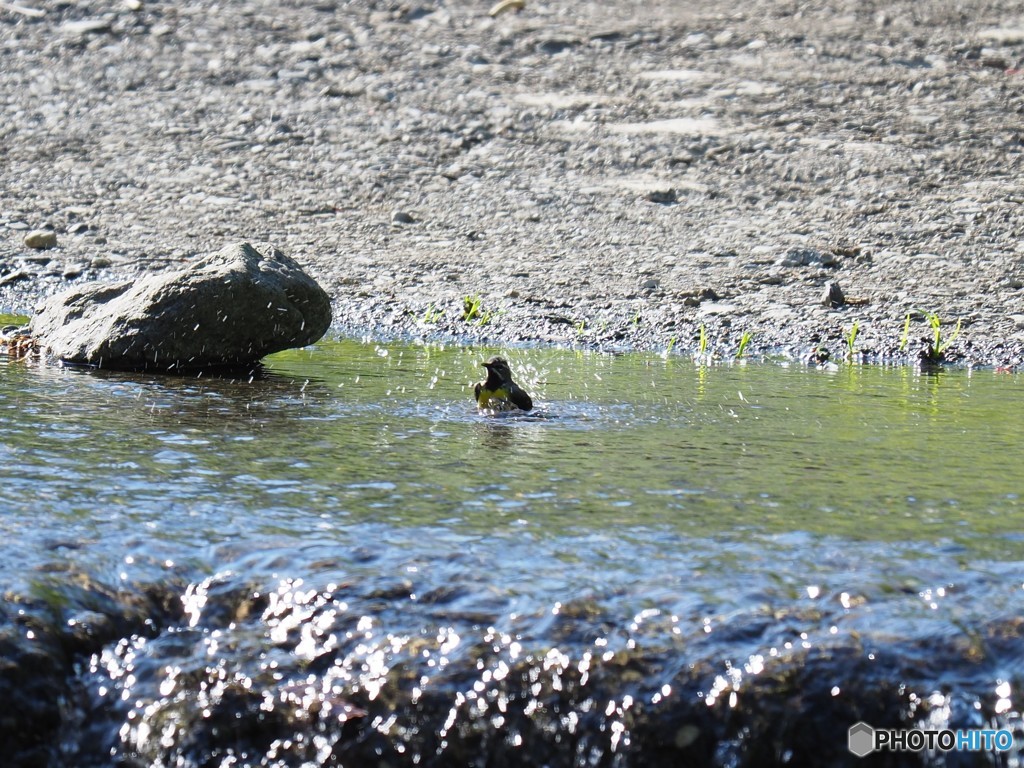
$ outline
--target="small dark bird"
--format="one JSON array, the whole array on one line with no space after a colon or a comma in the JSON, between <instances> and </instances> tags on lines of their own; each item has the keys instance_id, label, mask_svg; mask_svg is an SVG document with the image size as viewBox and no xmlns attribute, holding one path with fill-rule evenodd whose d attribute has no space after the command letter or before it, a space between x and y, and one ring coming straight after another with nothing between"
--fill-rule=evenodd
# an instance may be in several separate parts
<instances>
[{"instance_id":1,"label":"small dark bird","mask_svg":"<svg viewBox=\"0 0 1024 768\"><path fill-rule=\"evenodd\" d=\"M508 362L500 357L493 357L480 365L487 369L487 376L486 381L475 384L474 393L479 409L503 411L515 410L530 411L533 406L532 400L528 393L514 382Z\"/></svg>"}]
</instances>

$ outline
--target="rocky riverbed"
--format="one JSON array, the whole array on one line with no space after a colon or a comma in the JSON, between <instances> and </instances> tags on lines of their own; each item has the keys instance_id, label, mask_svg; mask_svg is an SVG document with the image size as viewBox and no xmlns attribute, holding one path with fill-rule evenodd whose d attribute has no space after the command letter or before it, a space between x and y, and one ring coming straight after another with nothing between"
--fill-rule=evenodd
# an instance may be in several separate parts
<instances>
[{"instance_id":1,"label":"rocky riverbed","mask_svg":"<svg viewBox=\"0 0 1024 768\"><path fill-rule=\"evenodd\" d=\"M693 349L700 325L724 352L752 332L754 349L843 350L843 336L858 323L857 350L889 360L915 354L935 312L946 340L962 324L949 358L1009 366L1024 361L1024 189L1021 185L1024 19L1012 2L716 2L531 0L502 12L480 0L385 2L213 2L27 0L0 5L0 305L29 311L39 298L79 281L120 278L180 266L238 240L269 240L308 268L333 297L337 322L353 330L630 347ZM839 282L845 303L823 301L829 282ZM908 312L912 341L899 349Z\"/></svg>"}]
</instances>

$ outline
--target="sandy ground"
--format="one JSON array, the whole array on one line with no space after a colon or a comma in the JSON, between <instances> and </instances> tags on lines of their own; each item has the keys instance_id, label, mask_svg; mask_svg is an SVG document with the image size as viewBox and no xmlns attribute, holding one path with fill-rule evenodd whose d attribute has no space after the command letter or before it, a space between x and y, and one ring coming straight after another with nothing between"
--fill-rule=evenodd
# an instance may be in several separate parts
<instances>
[{"instance_id":1,"label":"sandy ground","mask_svg":"<svg viewBox=\"0 0 1024 768\"><path fill-rule=\"evenodd\" d=\"M304 264L334 298L336 324L347 331L451 335L503 343L535 341L642 348L692 350L701 324L726 354L746 331L760 350L780 346L801 353L822 345L841 355L843 334L858 322L858 350L896 358L906 315L912 312L910 355L928 330L925 313L937 313L945 339L962 323L950 356L992 365L1024 360L1024 185L1021 178L1024 126L1024 15L1012 2L680 2L525 0L525 8L491 17L489 1L455 0L398 3L254 0L214 2L9 0L0 11L0 306L22 311L73 281L108 280L176 266L238 240L271 241ZM24 237L37 228L55 231L58 246L44 251L25 246ZM838 281L849 304L826 308L821 296L827 281Z\"/></svg>"}]
</instances>

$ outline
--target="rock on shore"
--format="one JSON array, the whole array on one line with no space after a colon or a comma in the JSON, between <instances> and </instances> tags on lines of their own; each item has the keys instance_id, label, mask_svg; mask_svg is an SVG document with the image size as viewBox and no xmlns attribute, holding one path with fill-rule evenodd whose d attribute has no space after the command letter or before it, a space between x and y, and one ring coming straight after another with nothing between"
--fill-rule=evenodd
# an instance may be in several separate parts
<instances>
[{"instance_id":1,"label":"rock on shore","mask_svg":"<svg viewBox=\"0 0 1024 768\"><path fill-rule=\"evenodd\" d=\"M108 368L171 371L219 366L252 364L272 352L313 343L325 333L331 323L331 308L328 294L293 260L272 246L241 243L226 247L185 269L110 285L93 284L79 287L50 298L31 322L30 330L47 352L66 362Z\"/></svg>"}]
</instances>

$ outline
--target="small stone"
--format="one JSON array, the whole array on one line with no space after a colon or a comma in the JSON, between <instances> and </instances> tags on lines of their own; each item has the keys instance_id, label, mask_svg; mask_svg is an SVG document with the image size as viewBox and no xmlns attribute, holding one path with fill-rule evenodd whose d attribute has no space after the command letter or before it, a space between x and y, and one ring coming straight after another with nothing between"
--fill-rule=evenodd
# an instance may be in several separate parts
<instances>
[{"instance_id":1,"label":"small stone","mask_svg":"<svg viewBox=\"0 0 1024 768\"><path fill-rule=\"evenodd\" d=\"M397 210L392 213L391 220L391 225L401 225L412 224L416 222L416 220L412 215L405 211Z\"/></svg>"},{"instance_id":2,"label":"small stone","mask_svg":"<svg viewBox=\"0 0 1024 768\"><path fill-rule=\"evenodd\" d=\"M47 230L33 230L26 235L23 241L26 246L30 248L41 250L52 248L57 245L57 238L54 232Z\"/></svg>"},{"instance_id":3,"label":"small stone","mask_svg":"<svg viewBox=\"0 0 1024 768\"><path fill-rule=\"evenodd\" d=\"M548 315L544 318L550 323L556 325L574 325L573 319L560 315Z\"/></svg>"},{"instance_id":4,"label":"small stone","mask_svg":"<svg viewBox=\"0 0 1024 768\"><path fill-rule=\"evenodd\" d=\"M703 302L704 300L711 301L718 301L721 297L715 290L709 287L705 287L699 291L699 297Z\"/></svg>"},{"instance_id":5,"label":"small stone","mask_svg":"<svg viewBox=\"0 0 1024 768\"><path fill-rule=\"evenodd\" d=\"M774 262L778 266L788 267L813 266L833 267L837 260L834 253L826 253L814 248L792 248Z\"/></svg>"},{"instance_id":6,"label":"small stone","mask_svg":"<svg viewBox=\"0 0 1024 768\"><path fill-rule=\"evenodd\" d=\"M645 196L646 200L653 203L666 205L676 203L678 199L676 190L672 188L665 188L663 189L655 189L648 192Z\"/></svg>"},{"instance_id":7,"label":"small stone","mask_svg":"<svg viewBox=\"0 0 1024 768\"><path fill-rule=\"evenodd\" d=\"M60 25L60 31L69 36L83 36L96 33L109 31L112 25L111 20L104 18L86 18L88 19L74 20L67 21Z\"/></svg>"},{"instance_id":8,"label":"small stone","mask_svg":"<svg viewBox=\"0 0 1024 768\"><path fill-rule=\"evenodd\" d=\"M64 267L60 275L65 279L73 279L79 277L84 271L87 265L77 263L79 264L70 264Z\"/></svg>"},{"instance_id":9,"label":"small stone","mask_svg":"<svg viewBox=\"0 0 1024 768\"><path fill-rule=\"evenodd\" d=\"M832 308L837 308L843 306L846 302L845 297L838 282L836 281L830 281L825 284L822 295L821 302L825 307Z\"/></svg>"},{"instance_id":10,"label":"small stone","mask_svg":"<svg viewBox=\"0 0 1024 768\"><path fill-rule=\"evenodd\" d=\"M536 50L540 53L551 55L559 54L580 44L580 40L573 37L561 36L553 35L537 42L536 46Z\"/></svg>"},{"instance_id":11,"label":"small stone","mask_svg":"<svg viewBox=\"0 0 1024 768\"><path fill-rule=\"evenodd\" d=\"M19 280L28 279L31 275L24 269L18 269L1 276L0 277L0 285L5 285L19 281Z\"/></svg>"},{"instance_id":12,"label":"small stone","mask_svg":"<svg viewBox=\"0 0 1024 768\"><path fill-rule=\"evenodd\" d=\"M807 266L819 260L817 251L810 249L795 248L788 251L776 262L777 265L790 267Z\"/></svg>"},{"instance_id":13,"label":"small stone","mask_svg":"<svg viewBox=\"0 0 1024 768\"><path fill-rule=\"evenodd\" d=\"M737 311L738 307L732 304L716 302L708 302L701 305L699 312L700 316L724 315L731 314Z\"/></svg>"},{"instance_id":14,"label":"small stone","mask_svg":"<svg viewBox=\"0 0 1024 768\"><path fill-rule=\"evenodd\" d=\"M489 16L496 17L505 12L510 11L522 11L525 7L525 0L501 0L489 9Z\"/></svg>"},{"instance_id":15,"label":"small stone","mask_svg":"<svg viewBox=\"0 0 1024 768\"><path fill-rule=\"evenodd\" d=\"M982 39L1002 45L1018 45L1024 42L1024 27L1018 26L988 28L977 31L977 36Z\"/></svg>"}]
</instances>

